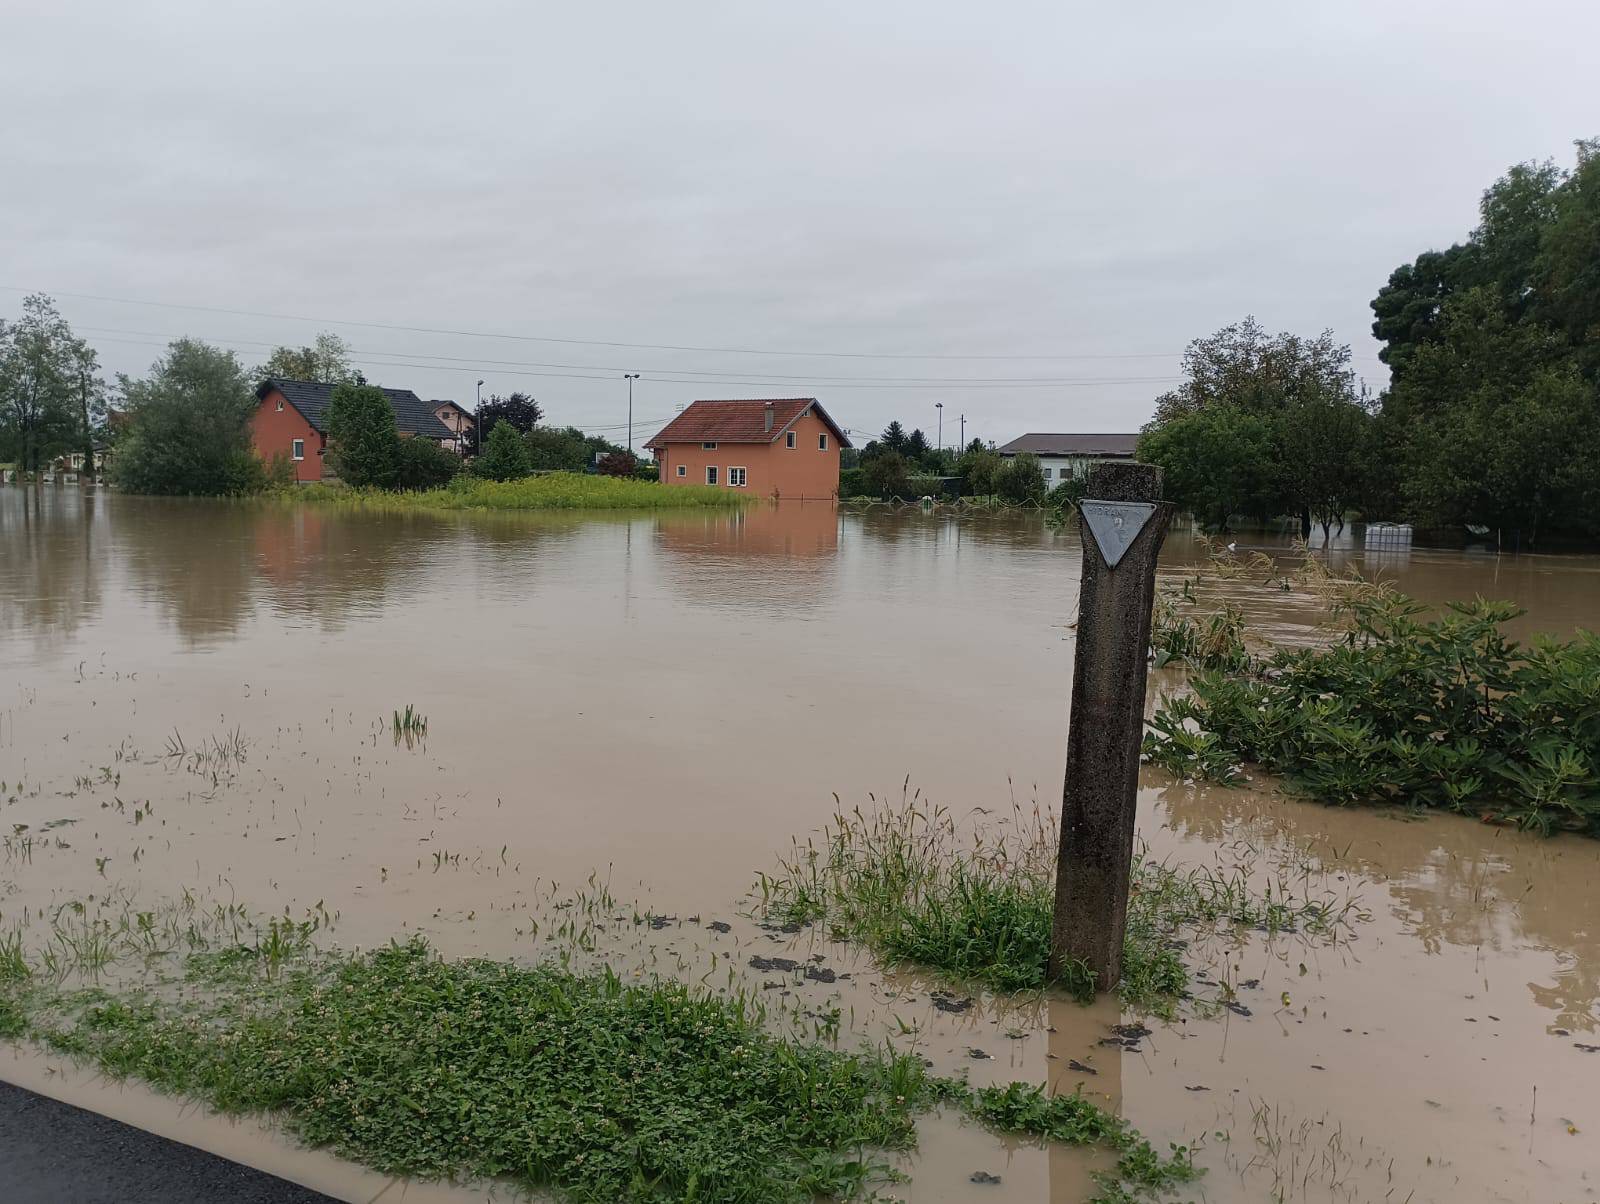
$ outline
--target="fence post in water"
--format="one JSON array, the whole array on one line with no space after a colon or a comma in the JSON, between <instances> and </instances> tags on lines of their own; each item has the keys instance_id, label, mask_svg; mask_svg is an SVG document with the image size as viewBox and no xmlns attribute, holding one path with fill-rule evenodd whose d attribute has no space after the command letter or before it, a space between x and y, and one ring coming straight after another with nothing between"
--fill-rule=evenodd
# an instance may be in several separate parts
<instances>
[{"instance_id":1,"label":"fence post in water","mask_svg":"<svg viewBox=\"0 0 1600 1204\"><path fill-rule=\"evenodd\" d=\"M1162 470L1151 465L1113 463L1095 466L1089 474L1085 499L1080 503L1083 559L1049 973L1054 982L1077 962L1094 973L1096 991L1107 991L1118 985L1128 902L1156 561L1171 518L1171 507L1161 500Z\"/></svg>"}]
</instances>

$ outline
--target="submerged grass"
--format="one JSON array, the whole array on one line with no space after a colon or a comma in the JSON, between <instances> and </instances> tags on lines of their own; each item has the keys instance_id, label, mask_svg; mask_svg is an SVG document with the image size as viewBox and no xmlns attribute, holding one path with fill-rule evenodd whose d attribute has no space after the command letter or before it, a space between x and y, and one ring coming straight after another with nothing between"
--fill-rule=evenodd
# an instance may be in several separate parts
<instances>
[{"instance_id":1,"label":"submerged grass","mask_svg":"<svg viewBox=\"0 0 1600 1204\"><path fill-rule=\"evenodd\" d=\"M887 958L929 967L1006 993L1046 987L1059 829L1035 807L968 827L944 808L927 804L907 787L895 804L837 812L818 840L795 844L775 875L762 875L758 883L764 913L788 922L825 924L834 938L860 941ZM1326 894L1313 897L1308 873L1298 883L1283 872L1253 884L1250 866L1176 868L1135 855L1120 986L1124 1002L1140 1010L1170 1015L1191 981L1182 955L1192 939L1253 930L1335 936L1346 923L1353 901ZM1084 999L1095 990L1093 975L1082 965L1070 967L1059 985Z\"/></svg>"},{"instance_id":2,"label":"submerged grass","mask_svg":"<svg viewBox=\"0 0 1600 1204\"><path fill-rule=\"evenodd\" d=\"M357 490L318 485L303 487L287 496L303 501L387 512L478 510L607 510L693 508L737 509L751 499L738 491L705 486L668 486L653 482L569 472L556 472L498 483L461 476L448 487L416 492Z\"/></svg>"},{"instance_id":3,"label":"submerged grass","mask_svg":"<svg viewBox=\"0 0 1600 1204\"><path fill-rule=\"evenodd\" d=\"M894 1175L874 1152L913 1146L916 1116L937 1106L957 1106L992 1128L1107 1150L1118 1159L1116 1172L1103 1175L1103 1200L1163 1191L1196 1176L1186 1148L1162 1155L1127 1124L1078 1095L1051 1098L1025 1083L973 1091L960 1081L930 1076L919 1057L881 1048L853 1054L781 1038L764 1029L762 1008L746 997L708 994L674 983L625 984L608 971L585 976L553 965L522 967L495 961L443 961L418 939L357 956L301 952L288 972L266 968L261 943L188 959L189 992L0 990L0 1036L28 1035L118 1077L136 1078L230 1111L285 1115L301 1137L389 1173L423 1177L502 1176L581 1202L682 1200L733 1204L866 1197Z\"/></svg>"}]
</instances>

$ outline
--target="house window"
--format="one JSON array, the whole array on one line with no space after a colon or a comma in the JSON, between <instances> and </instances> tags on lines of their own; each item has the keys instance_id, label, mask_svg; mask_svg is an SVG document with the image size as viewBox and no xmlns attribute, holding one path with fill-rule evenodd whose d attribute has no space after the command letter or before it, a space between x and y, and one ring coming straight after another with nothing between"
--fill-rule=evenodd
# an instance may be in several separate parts
<instances>
[{"instance_id":1,"label":"house window","mask_svg":"<svg viewBox=\"0 0 1600 1204\"><path fill-rule=\"evenodd\" d=\"M746 479L746 469L743 467L730 467L728 470L728 479L727 483L729 487L745 487L747 482Z\"/></svg>"},{"instance_id":2,"label":"house window","mask_svg":"<svg viewBox=\"0 0 1600 1204\"><path fill-rule=\"evenodd\" d=\"M796 434L793 430L786 433L786 449L794 449L796 446Z\"/></svg>"},{"instance_id":3,"label":"house window","mask_svg":"<svg viewBox=\"0 0 1600 1204\"><path fill-rule=\"evenodd\" d=\"M284 408L283 400L279 399L276 404L275 408L276 412L283 412Z\"/></svg>"},{"instance_id":4,"label":"house window","mask_svg":"<svg viewBox=\"0 0 1600 1204\"><path fill-rule=\"evenodd\" d=\"M717 466L707 466L705 471L706 473L706 485L714 485L718 484L718 470Z\"/></svg>"},{"instance_id":5,"label":"house window","mask_svg":"<svg viewBox=\"0 0 1600 1204\"><path fill-rule=\"evenodd\" d=\"M818 435L818 447L819 451L826 451L828 447L828 438L826 433Z\"/></svg>"},{"instance_id":6,"label":"house window","mask_svg":"<svg viewBox=\"0 0 1600 1204\"><path fill-rule=\"evenodd\" d=\"M299 461L304 459L304 439L296 439L292 441L292 460Z\"/></svg>"},{"instance_id":7,"label":"house window","mask_svg":"<svg viewBox=\"0 0 1600 1204\"><path fill-rule=\"evenodd\" d=\"M703 450L716 450L718 446L717 442L712 441L710 442L703 442L701 446Z\"/></svg>"},{"instance_id":8,"label":"house window","mask_svg":"<svg viewBox=\"0 0 1600 1204\"><path fill-rule=\"evenodd\" d=\"M1052 470L1049 466L1042 469L1043 479L1047 481L1052 478Z\"/></svg>"},{"instance_id":9,"label":"house window","mask_svg":"<svg viewBox=\"0 0 1600 1204\"><path fill-rule=\"evenodd\" d=\"M686 477L687 470L685 465L680 464L676 468L676 473L677 477L682 478Z\"/></svg>"}]
</instances>

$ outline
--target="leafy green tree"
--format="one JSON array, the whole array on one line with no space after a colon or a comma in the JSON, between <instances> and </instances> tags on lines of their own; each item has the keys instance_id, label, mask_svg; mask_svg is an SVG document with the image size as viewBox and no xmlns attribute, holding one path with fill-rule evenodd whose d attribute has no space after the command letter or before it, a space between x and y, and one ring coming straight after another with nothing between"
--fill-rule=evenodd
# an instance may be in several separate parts
<instances>
[{"instance_id":1,"label":"leafy green tree","mask_svg":"<svg viewBox=\"0 0 1600 1204\"><path fill-rule=\"evenodd\" d=\"M498 422L489 432L483 452L474 463L473 470L475 475L491 480L504 481L528 476L532 470L531 460L527 446L515 427L508 422Z\"/></svg>"},{"instance_id":2,"label":"leafy green tree","mask_svg":"<svg viewBox=\"0 0 1600 1204\"><path fill-rule=\"evenodd\" d=\"M361 376L350 363L350 347L340 336L330 332L318 333L313 345L296 348L281 346L275 348L265 363L256 368L252 375L257 380L273 377L333 384L364 383Z\"/></svg>"},{"instance_id":3,"label":"leafy green tree","mask_svg":"<svg viewBox=\"0 0 1600 1204\"><path fill-rule=\"evenodd\" d=\"M1137 443L1136 459L1163 468L1165 495L1180 507L1193 513L1203 522L1226 531L1233 516L1263 517L1277 512L1278 496L1274 458L1274 424L1270 418L1229 405L1210 406L1176 419L1147 427Z\"/></svg>"},{"instance_id":4,"label":"leafy green tree","mask_svg":"<svg viewBox=\"0 0 1600 1204\"><path fill-rule=\"evenodd\" d=\"M1471 287L1477 273L1475 248L1458 244L1443 252L1425 251L1414 263L1397 267L1371 304L1375 317L1371 334L1384 345L1378 356L1390 369L1393 378L1397 380L1406 373L1416 347L1437 337L1437 328L1444 303L1463 288Z\"/></svg>"},{"instance_id":5,"label":"leafy green tree","mask_svg":"<svg viewBox=\"0 0 1600 1204\"><path fill-rule=\"evenodd\" d=\"M339 477L353 487L393 488L396 482L399 463L399 438L395 413L392 404L379 387L363 384L341 383L332 390L325 415L329 462Z\"/></svg>"},{"instance_id":6,"label":"leafy green tree","mask_svg":"<svg viewBox=\"0 0 1600 1204\"><path fill-rule=\"evenodd\" d=\"M1583 376L1560 333L1531 321L1511 318L1493 287L1471 289L1447 306L1439 340L1418 350L1412 371L1385 399L1386 412L1402 425L1408 440L1401 488L1412 514L1432 524L1480 524L1521 535L1530 544L1551 525L1590 532L1600 529L1592 504L1600 479L1596 469L1600 412L1595 383Z\"/></svg>"},{"instance_id":7,"label":"leafy green tree","mask_svg":"<svg viewBox=\"0 0 1600 1204\"><path fill-rule=\"evenodd\" d=\"M538 470L588 471L598 455L626 452L626 449L600 436L588 435L576 426L562 428L536 427L524 436L524 443L528 450L531 469Z\"/></svg>"},{"instance_id":8,"label":"leafy green tree","mask_svg":"<svg viewBox=\"0 0 1600 1204\"><path fill-rule=\"evenodd\" d=\"M1214 406L1229 406L1248 413L1267 414L1320 396L1354 396L1355 382L1348 345L1335 344L1331 330L1309 339L1284 332L1270 336L1252 316L1193 342L1186 348L1183 360L1184 382L1157 399L1154 422L1158 424Z\"/></svg>"},{"instance_id":9,"label":"leafy green tree","mask_svg":"<svg viewBox=\"0 0 1600 1204\"><path fill-rule=\"evenodd\" d=\"M86 447L95 404L87 397L91 378L98 398L98 367L93 350L75 336L49 296L33 293L22 300L22 317L13 323L0 322L0 436L23 470L38 472L55 455L74 446Z\"/></svg>"},{"instance_id":10,"label":"leafy green tree","mask_svg":"<svg viewBox=\"0 0 1600 1204\"><path fill-rule=\"evenodd\" d=\"M1600 375L1600 139L1578 142L1578 166L1555 195L1551 218L1543 232L1534 271L1540 287L1539 312L1552 326L1563 331L1577 351L1580 367L1592 378Z\"/></svg>"},{"instance_id":11,"label":"leafy green tree","mask_svg":"<svg viewBox=\"0 0 1600 1204\"><path fill-rule=\"evenodd\" d=\"M465 467L460 456L429 439L412 437L397 438L395 488L402 491L418 491L447 486Z\"/></svg>"},{"instance_id":12,"label":"leafy green tree","mask_svg":"<svg viewBox=\"0 0 1600 1204\"><path fill-rule=\"evenodd\" d=\"M1510 315L1519 317L1536 300L1536 271L1544 234L1558 212L1557 194L1566 180L1565 173L1552 162L1517 164L1485 192L1480 205L1480 223L1471 236L1478 271L1471 284L1494 283Z\"/></svg>"},{"instance_id":13,"label":"leafy green tree","mask_svg":"<svg viewBox=\"0 0 1600 1204\"><path fill-rule=\"evenodd\" d=\"M489 400L481 405L475 418L484 433L491 432L497 423L504 422L509 424L518 432L524 435L533 430L543 416L543 409L533 398L522 392L514 392L506 396L492 395Z\"/></svg>"},{"instance_id":14,"label":"leafy green tree","mask_svg":"<svg viewBox=\"0 0 1600 1204\"><path fill-rule=\"evenodd\" d=\"M1271 420L1274 432L1274 463L1277 469L1276 489L1286 510L1307 515L1322 527L1325 542L1334 523L1342 529L1345 513L1363 503L1375 453L1371 440L1373 416L1365 406L1341 397L1319 397L1278 413Z\"/></svg>"},{"instance_id":15,"label":"leafy green tree","mask_svg":"<svg viewBox=\"0 0 1600 1204\"><path fill-rule=\"evenodd\" d=\"M234 353L195 340L181 339L170 344L166 356L156 361L145 379L119 378L129 416L129 427L121 438L112 468L113 483L130 492L165 495L236 495L258 491L265 479L262 462L252 451L250 421L257 403L246 374Z\"/></svg>"},{"instance_id":16,"label":"leafy green tree","mask_svg":"<svg viewBox=\"0 0 1600 1204\"><path fill-rule=\"evenodd\" d=\"M1006 458L994 477L994 493L1006 501L1018 504L1043 502L1047 492L1042 466L1038 457L1031 453L1020 453Z\"/></svg>"},{"instance_id":17,"label":"leafy green tree","mask_svg":"<svg viewBox=\"0 0 1600 1204\"><path fill-rule=\"evenodd\" d=\"M885 450L864 464L861 471L865 485L871 493L884 498L905 498L911 496L909 465L904 456L894 450Z\"/></svg>"},{"instance_id":18,"label":"leafy green tree","mask_svg":"<svg viewBox=\"0 0 1600 1204\"><path fill-rule=\"evenodd\" d=\"M1593 535L1600 527L1594 500L1600 486L1593 434L1600 422L1600 141L1578 142L1576 166L1569 173L1549 162L1517 164L1483 193L1478 224L1466 245L1453 249L1448 287L1441 287L1431 310L1416 296L1411 312L1422 316L1409 325L1395 279L1373 302L1376 335L1387 342L1382 355L1397 368L1375 424L1374 459L1381 471L1369 472L1370 490L1398 498L1406 514L1430 524L1484 524L1531 541L1552 530Z\"/></svg>"},{"instance_id":19,"label":"leafy green tree","mask_svg":"<svg viewBox=\"0 0 1600 1204\"><path fill-rule=\"evenodd\" d=\"M956 472L962 479L962 493L967 496L986 497L995 495L997 477L1005 461L998 453L982 445L980 441L974 440L956 465Z\"/></svg>"}]
</instances>

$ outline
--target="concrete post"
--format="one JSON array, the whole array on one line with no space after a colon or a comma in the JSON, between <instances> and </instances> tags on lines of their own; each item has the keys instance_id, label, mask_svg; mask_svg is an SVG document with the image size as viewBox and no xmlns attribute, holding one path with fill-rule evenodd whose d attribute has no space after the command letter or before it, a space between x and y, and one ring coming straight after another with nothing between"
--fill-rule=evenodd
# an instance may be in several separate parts
<instances>
[{"instance_id":1,"label":"concrete post","mask_svg":"<svg viewBox=\"0 0 1600 1204\"><path fill-rule=\"evenodd\" d=\"M1098 992L1118 985L1128 902L1156 561L1171 518L1171 507L1160 500L1162 471L1154 466L1116 463L1095 466L1089 474L1085 501L1081 502L1083 561L1054 916L1049 964L1051 980L1059 980L1063 966L1079 960L1094 972Z\"/></svg>"}]
</instances>

